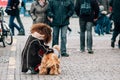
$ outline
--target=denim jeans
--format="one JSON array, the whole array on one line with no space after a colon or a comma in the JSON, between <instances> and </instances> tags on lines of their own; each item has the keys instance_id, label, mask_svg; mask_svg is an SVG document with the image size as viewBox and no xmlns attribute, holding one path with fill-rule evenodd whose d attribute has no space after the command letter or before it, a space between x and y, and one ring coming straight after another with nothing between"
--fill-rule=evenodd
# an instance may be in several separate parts
<instances>
[{"instance_id":1,"label":"denim jeans","mask_svg":"<svg viewBox=\"0 0 120 80\"><path fill-rule=\"evenodd\" d=\"M87 48L88 50L92 50L92 45L93 41L92 36L92 29L93 23L92 22L88 22L81 19L79 19L80 27L80 50L85 50L85 31L87 31Z\"/></svg>"},{"instance_id":2,"label":"denim jeans","mask_svg":"<svg viewBox=\"0 0 120 80\"><path fill-rule=\"evenodd\" d=\"M95 26L95 33L97 33L98 35L102 35L100 34L104 35L104 30L102 25L98 24Z\"/></svg>"},{"instance_id":3,"label":"denim jeans","mask_svg":"<svg viewBox=\"0 0 120 80\"><path fill-rule=\"evenodd\" d=\"M10 16L10 19L9 19L9 25L13 35L14 35L14 27L18 30L18 32L20 32L20 30L23 30L24 31L24 28L19 15L18 16ZM17 22L18 22L19 26L14 21L15 18L17 19ZM19 27L20 26L20 27Z\"/></svg>"},{"instance_id":4,"label":"denim jeans","mask_svg":"<svg viewBox=\"0 0 120 80\"><path fill-rule=\"evenodd\" d=\"M53 26L53 37L52 46L53 46L57 44L58 46L59 42L59 34L61 31L60 37L61 35L61 41L60 46L61 54L62 54L66 53L66 49L67 37L67 31L68 25L64 26Z\"/></svg>"},{"instance_id":5,"label":"denim jeans","mask_svg":"<svg viewBox=\"0 0 120 80\"><path fill-rule=\"evenodd\" d=\"M21 30L25 31L24 28L23 24L21 20L20 16L16 16L16 18Z\"/></svg>"},{"instance_id":6,"label":"denim jeans","mask_svg":"<svg viewBox=\"0 0 120 80\"><path fill-rule=\"evenodd\" d=\"M104 29L105 33L109 33L111 28L111 23L110 19L106 16L104 19L105 22L104 23L105 27L104 25L105 29L105 31Z\"/></svg>"}]
</instances>

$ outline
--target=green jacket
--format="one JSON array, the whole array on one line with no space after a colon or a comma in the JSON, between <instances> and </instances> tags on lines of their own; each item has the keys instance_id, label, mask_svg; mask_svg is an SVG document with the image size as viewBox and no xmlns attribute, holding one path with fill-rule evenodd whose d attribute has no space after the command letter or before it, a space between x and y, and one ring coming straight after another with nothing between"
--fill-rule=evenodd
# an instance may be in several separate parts
<instances>
[{"instance_id":1,"label":"green jacket","mask_svg":"<svg viewBox=\"0 0 120 80\"><path fill-rule=\"evenodd\" d=\"M49 3L47 12L49 17L53 18L52 26L64 26L69 24L69 18L73 15L74 11L74 4L72 0L50 0Z\"/></svg>"}]
</instances>

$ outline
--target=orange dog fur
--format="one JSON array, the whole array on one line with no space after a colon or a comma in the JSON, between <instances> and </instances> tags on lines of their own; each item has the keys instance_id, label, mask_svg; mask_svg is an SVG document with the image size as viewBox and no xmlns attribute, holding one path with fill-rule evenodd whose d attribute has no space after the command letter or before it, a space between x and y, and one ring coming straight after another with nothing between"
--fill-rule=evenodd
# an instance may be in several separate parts
<instances>
[{"instance_id":1,"label":"orange dog fur","mask_svg":"<svg viewBox=\"0 0 120 80\"><path fill-rule=\"evenodd\" d=\"M43 59L42 57L41 65L39 67L39 74L46 75L44 74L56 75L61 73L60 68L60 59L59 59L57 54L53 53L48 53L50 54L44 54ZM56 45L52 47L57 50L59 53L60 51L60 49L58 45Z\"/></svg>"}]
</instances>

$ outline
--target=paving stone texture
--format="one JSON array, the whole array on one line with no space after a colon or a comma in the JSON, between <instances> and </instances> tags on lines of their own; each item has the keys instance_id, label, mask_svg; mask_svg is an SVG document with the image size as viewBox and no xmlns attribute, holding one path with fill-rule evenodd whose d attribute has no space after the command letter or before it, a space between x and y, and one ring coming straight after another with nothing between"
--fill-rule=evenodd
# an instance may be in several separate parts
<instances>
[{"instance_id":1,"label":"paving stone texture","mask_svg":"<svg viewBox=\"0 0 120 80\"><path fill-rule=\"evenodd\" d=\"M14 37L14 41L12 45L8 45L4 48L2 47L2 43L0 43L0 80L120 80L120 48L119 50L117 46L118 37L114 49L110 47L111 35L110 33L109 35L105 34L104 36L95 36L94 29L93 32L93 46L94 54L89 54L88 55L87 50L83 53L80 53L80 38L79 40L80 35L78 34L79 28L78 18L71 18L70 20L70 24L69 26L71 27L72 31L70 34L68 30L67 39L67 52L68 52L70 56L68 57L62 57L61 60L61 74L59 75L43 75L35 74L37 75L26 74L21 72L21 53L24 46L27 38L30 33L29 31L32 24L32 19L29 17L25 17L21 16L22 21L25 27L26 33L26 35L24 36L17 36L17 31L16 29L16 34ZM9 17L5 17L5 20L8 24L8 21ZM51 42L49 45L51 46Z\"/></svg>"}]
</instances>

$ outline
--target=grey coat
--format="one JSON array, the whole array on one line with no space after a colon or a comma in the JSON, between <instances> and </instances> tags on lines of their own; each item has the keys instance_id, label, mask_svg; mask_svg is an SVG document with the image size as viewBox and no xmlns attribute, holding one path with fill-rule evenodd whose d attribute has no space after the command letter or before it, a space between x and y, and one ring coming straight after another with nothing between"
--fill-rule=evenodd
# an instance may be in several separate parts
<instances>
[{"instance_id":1,"label":"grey coat","mask_svg":"<svg viewBox=\"0 0 120 80\"><path fill-rule=\"evenodd\" d=\"M46 2L44 6L41 6L37 0L33 2L31 6L30 13L31 16L33 20L34 25L36 23L47 23L47 19L46 12L48 6L48 2Z\"/></svg>"}]
</instances>

